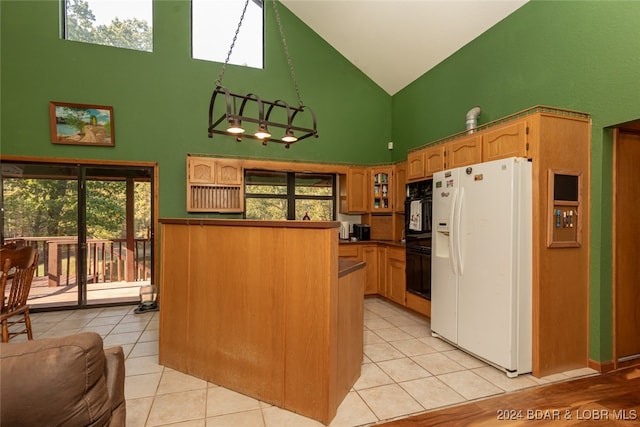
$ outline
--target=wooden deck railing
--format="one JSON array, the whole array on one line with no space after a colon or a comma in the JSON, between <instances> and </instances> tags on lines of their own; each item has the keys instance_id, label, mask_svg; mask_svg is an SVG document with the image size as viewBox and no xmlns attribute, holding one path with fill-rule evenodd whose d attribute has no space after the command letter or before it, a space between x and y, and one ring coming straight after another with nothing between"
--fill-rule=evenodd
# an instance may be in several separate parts
<instances>
[{"instance_id":1,"label":"wooden deck railing","mask_svg":"<svg viewBox=\"0 0 640 427\"><path fill-rule=\"evenodd\" d=\"M127 250L125 239L87 239L87 283L98 283L127 281L131 282L149 280L151 275L151 241L147 239L134 239L134 246L131 252ZM76 283L77 269L76 270L78 249L77 238L69 236L61 237L24 237L17 239L5 239L5 244L19 239L22 244L35 247L40 255L40 264L36 272L36 277L48 277L50 287L71 285ZM133 258L130 264L132 268L128 268L128 252Z\"/></svg>"}]
</instances>

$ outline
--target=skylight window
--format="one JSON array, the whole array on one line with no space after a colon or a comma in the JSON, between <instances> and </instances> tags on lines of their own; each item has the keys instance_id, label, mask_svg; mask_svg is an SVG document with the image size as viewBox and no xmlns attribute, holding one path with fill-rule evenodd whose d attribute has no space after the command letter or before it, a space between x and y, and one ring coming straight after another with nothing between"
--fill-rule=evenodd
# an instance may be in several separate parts
<instances>
[{"instance_id":1,"label":"skylight window","mask_svg":"<svg viewBox=\"0 0 640 427\"><path fill-rule=\"evenodd\" d=\"M246 0L192 0L192 58L224 63L232 43ZM263 68L263 0L250 0L230 58L229 63L256 68Z\"/></svg>"},{"instance_id":2,"label":"skylight window","mask_svg":"<svg viewBox=\"0 0 640 427\"><path fill-rule=\"evenodd\" d=\"M153 51L152 12L152 0L63 0L64 39L143 51Z\"/></svg>"}]
</instances>

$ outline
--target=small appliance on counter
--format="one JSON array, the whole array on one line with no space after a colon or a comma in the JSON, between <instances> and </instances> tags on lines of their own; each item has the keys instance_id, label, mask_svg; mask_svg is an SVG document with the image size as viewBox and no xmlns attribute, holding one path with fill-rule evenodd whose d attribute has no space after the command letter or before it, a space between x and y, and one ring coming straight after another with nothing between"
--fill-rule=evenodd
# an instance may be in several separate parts
<instances>
[{"instance_id":1,"label":"small appliance on counter","mask_svg":"<svg viewBox=\"0 0 640 427\"><path fill-rule=\"evenodd\" d=\"M370 226L366 224L354 224L353 227L353 232L354 236L357 240L361 240L366 241L370 240Z\"/></svg>"},{"instance_id":2,"label":"small appliance on counter","mask_svg":"<svg viewBox=\"0 0 640 427\"><path fill-rule=\"evenodd\" d=\"M350 234L349 229L350 231L350 226L349 222L345 221L340 221L339 236L339 238L343 240L347 240L350 238Z\"/></svg>"}]
</instances>

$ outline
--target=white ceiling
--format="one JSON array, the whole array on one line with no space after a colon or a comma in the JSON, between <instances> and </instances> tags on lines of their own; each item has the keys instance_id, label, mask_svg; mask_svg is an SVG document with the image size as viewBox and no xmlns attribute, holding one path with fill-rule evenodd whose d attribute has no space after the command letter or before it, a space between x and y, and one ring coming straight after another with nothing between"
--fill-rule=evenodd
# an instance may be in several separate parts
<instances>
[{"instance_id":1,"label":"white ceiling","mask_svg":"<svg viewBox=\"0 0 640 427\"><path fill-rule=\"evenodd\" d=\"M286 7L389 94L393 95L526 3L528 0L281 0Z\"/></svg>"}]
</instances>

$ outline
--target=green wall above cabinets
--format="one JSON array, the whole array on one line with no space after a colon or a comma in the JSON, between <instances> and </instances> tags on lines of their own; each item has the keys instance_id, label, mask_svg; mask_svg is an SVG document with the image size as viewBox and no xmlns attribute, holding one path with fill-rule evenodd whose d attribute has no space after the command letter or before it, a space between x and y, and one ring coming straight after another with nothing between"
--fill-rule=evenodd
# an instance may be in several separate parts
<instances>
[{"instance_id":1,"label":"green wall above cabinets","mask_svg":"<svg viewBox=\"0 0 640 427\"><path fill-rule=\"evenodd\" d=\"M154 52L143 52L64 40L60 39L60 2L51 0L39 1L1 0L0 5L1 33L1 118L0 142L3 155L14 155L115 160L156 161L160 164L160 215L185 217L184 191L186 154L191 153L324 162L378 163L391 160L387 145L391 137L391 97L280 4L279 10L303 100L317 115L319 136L296 143L288 150L278 143L262 146L260 142L248 139L239 143L230 137L215 135L211 140L207 135L209 100L222 64L192 59L190 52L190 0L156 0L153 5ZM233 92L245 94L254 93L267 100L282 99L296 106L297 99L272 6L267 2L264 70L231 65L226 68L223 84ZM87 147L56 145L50 143L48 101L106 105L114 107L116 147ZM228 46L232 34L227 39L210 41Z\"/></svg>"}]
</instances>

